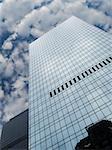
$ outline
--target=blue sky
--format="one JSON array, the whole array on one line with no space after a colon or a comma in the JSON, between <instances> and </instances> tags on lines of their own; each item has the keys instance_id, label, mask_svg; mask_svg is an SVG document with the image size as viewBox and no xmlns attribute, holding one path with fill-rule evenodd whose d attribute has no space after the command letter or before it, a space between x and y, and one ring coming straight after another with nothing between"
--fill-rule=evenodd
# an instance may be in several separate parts
<instances>
[{"instance_id":1,"label":"blue sky","mask_svg":"<svg viewBox=\"0 0 112 150\"><path fill-rule=\"evenodd\" d=\"M71 16L74 15L91 24L95 26L104 30L110 34L112 34L112 0L1 0L0 3L0 129L4 123L28 107L28 76L29 54L28 47L31 42L40 37L45 33L59 24Z\"/></svg>"}]
</instances>

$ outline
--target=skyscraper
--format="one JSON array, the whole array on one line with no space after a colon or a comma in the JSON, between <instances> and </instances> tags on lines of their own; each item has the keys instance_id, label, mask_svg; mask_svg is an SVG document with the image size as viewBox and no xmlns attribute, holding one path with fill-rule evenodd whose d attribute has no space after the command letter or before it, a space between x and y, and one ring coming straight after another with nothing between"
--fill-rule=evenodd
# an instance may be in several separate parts
<instances>
[{"instance_id":1,"label":"skyscraper","mask_svg":"<svg viewBox=\"0 0 112 150\"><path fill-rule=\"evenodd\" d=\"M78 142L82 139L87 136L86 127L103 119L112 120L112 37L108 34L93 26L75 17L72 17L66 21L50 31L37 40L33 42L30 46L30 84L29 91L30 95L29 102L29 149L34 150L73 150Z\"/></svg>"}]
</instances>

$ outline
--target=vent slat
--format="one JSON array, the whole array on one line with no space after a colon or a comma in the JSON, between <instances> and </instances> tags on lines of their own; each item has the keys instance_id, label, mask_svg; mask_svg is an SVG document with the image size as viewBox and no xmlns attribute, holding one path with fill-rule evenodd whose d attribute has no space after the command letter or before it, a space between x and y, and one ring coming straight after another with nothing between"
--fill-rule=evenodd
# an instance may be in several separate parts
<instances>
[{"instance_id":1,"label":"vent slat","mask_svg":"<svg viewBox=\"0 0 112 150\"><path fill-rule=\"evenodd\" d=\"M74 78L73 79L73 80L76 84L76 79Z\"/></svg>"},{"instance_id":2,"label":"vent slat","mask_svg":"<svg viewBox=\"0 0 112 150\"><path fill-rule=\"evenodd\" d=\"M56 91L54 89L54 95L56 95Z\"/></svg>"},{"instance_id":3,"label":"vent slat","mask_svg":"<svg viewBox=\"0 0 112 150\"><path fill-rule=\"evenodd\" d=\"M61 86L62 90L64 90L64 86L63 85Z\"/></svg>"},{"instance_id":4,"label":"vent slat","mask_svg":"<svg viewBox=\"0 0 112 150\"><path fill-rule=\"evenodd\" d=\"M98 64L102 67L104 66L100 63Z\"/></svg>"},{"instance_id":5,"label":"vent slat","mask_svg":"<svg viewBox=\"0 0 112 150\"><path fill-rule=\"evenodd\" d=\"M80 76L77 76L78 80L81 80Z\"/></svg>"},{"instance_id":6,"label":"vent slat","mask_svg":"<svg viewBox=\"0 0 112 150\"><path fill-rule=\"evenodd\" d=\"M60 93L60 88L58 86L57 90L58 88L58 93Z\"/></svg>"},{"instance_id":7,"label":"vent slat","mask_svg":"<svg viewBox=\"0 0 112 150\"><path fill-rule=\"evenodd\" d=\"M106 59L107 62L110 63L111 63L110 60Z\"/></svg>"},{"instance_id":8,"label":"vent slat","mask_svg":"<svg viewBox=\"0 0 112 150\"><path fill-rule=\"evenodd\" d=\"M96 65L95 65L98 70L100 68Z\"/></svg>"},{"instance_id":9,"label":"vent slat","mask_svg":"<svg viewBox=\"0 0 112 150\"><path fill-rule=\"evenodd\" d=\"M106 65L107 65L105 61L101 61Z\"/></svg>"},{"instance_id":10,"label":"vent slat","mask_svg":"<svg viewBox=\"0 0 112 150\"><path fill-rule=\"evenodd\" d=\"M88 76L89 75L87 71L85 71L86 75Z\"/></svg>"},{"instance_id":11,"label":"vent slat","mask_svg":"<svg viewBox=\"0 0 112 150\"><path fill-rule=\"evenodd\" d=\"M85 75L82 73L83 78L85 78Z\"/></svg>"},{"instance_id":12,"label":"vent slat","mask_svg":"<svg viewBox=\"0 0 112 150\"><path fill-rule=\"evenodd\" d=\"M50 97L52 97L52 93L50 91Z\"/></svg>"},{"instance_id":13,"label":"vent slat","mask_svg":"<svg viewBox=\"0 0 112 150\"><path fill-rule=\"evenodd\" d=\"M72 84L71 79L69 82L71 86Z\"/></svg>"},{"instance_id":14,"label":"vent slat","mask_svg":"<svg viewBox=\"0 0 112 150\"><path fill-rule=\"evenodd\" d=\"M68 84L66 82L65 84L68 89Z\"/></svg>"},{"instance_id":15,"label":"vent slat","mask_svg":"<svg viewBox=\"0 0 112 150\"><path fill-rule=\"evenodd\" d=\"M96 71L94 67L92 67L93 71Z\"/></svg>"},{"instance_id":16,"label":"vent slat","mask_svg":"<svg viewBox=\"0 0 112 150\"><path fill-rule=\"evenodd\" d=\"M88 70L92 75L92 72L89 68Z\"/></svg>"},{"instance_id":17,"label":"vent slat","mask_svg":"<svg viewBox=\"0 0 112 150\"><path fill-rule=\"evenodd\" d=\"M108 57L111 59L112 61L112 57Z\"/></svg>"}]
</instances>

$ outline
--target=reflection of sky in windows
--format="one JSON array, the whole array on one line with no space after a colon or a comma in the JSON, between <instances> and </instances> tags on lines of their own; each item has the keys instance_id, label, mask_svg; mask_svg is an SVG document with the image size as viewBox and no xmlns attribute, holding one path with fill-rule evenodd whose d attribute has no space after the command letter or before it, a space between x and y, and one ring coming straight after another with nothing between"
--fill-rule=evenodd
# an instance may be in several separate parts
<instances>
[{"instance_id":1,"label":"reflection of sky in windows","mask_svg":"<svg viewBox=\"0 0 112 150\"><path fill-rule=\"evenodd\" d=\"M69 81L74 77L79 75L86 70L108 58L112 55L112 49L111 45L112 39L107 33L103 32L96 28L74 17L73 17L57 27L46 34L41 38L31 44L30 49L30 112L30 149L41 150L55 150L53 149L62 150L72 150L80 139L84 138L87 134L85 127L102 119L107 119L112 120L112 74L111 63L101 68L92 74L82 79L78 82L70 86L61 92L54 96L55 97L50 98L49 92L52 91L63 84L65 87L65 83Z\"/></svg>"}]
</instances>

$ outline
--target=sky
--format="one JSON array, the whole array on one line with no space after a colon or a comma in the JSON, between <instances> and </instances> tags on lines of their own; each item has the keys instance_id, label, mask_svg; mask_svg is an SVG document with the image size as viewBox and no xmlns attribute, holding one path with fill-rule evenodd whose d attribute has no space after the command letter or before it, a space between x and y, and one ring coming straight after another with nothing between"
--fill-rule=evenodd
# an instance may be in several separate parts
<instances>
[{"instance_id":1,"label":"sky","mask_svg":"<svg viewBox=\"0 0 112 150\"><path fill-rule=\"evenodd\" d=\"M52 29L65 20L73 15L78 17L83 20L111 34L112 34L112 0L0 0L0 130L4 123L27 108L28 108L28 88L29 68L28 70L29 62L29 44L40 37L45 33Z\"/></svg>"}]
</instances>

